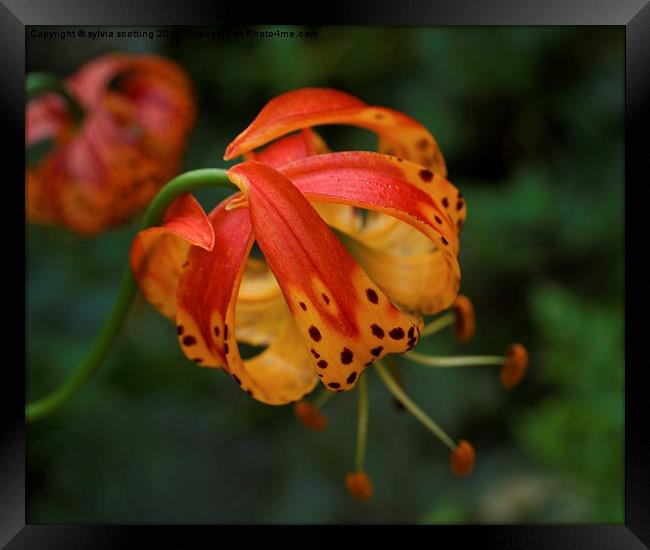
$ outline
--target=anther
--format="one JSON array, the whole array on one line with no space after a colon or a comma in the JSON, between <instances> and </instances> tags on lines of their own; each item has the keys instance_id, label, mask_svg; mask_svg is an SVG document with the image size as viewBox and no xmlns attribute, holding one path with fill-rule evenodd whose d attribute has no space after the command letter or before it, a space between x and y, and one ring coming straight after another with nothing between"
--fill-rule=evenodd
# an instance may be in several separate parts
<instances>
[{"instance_id":1,"label":"anther","mask_svg":"<svg viewBox=\"0 0 650 550\"><path fill-rule=\"evenodd\" d=\"M468 441L461 439L458 443L457 447L453 450L450 456L450 463L453 474L460 477L468 476L472 471L474 467L475 457L475 451L472 445Z\"/></svg>"},{"instance_id":2,"label":"anther","mask_svg":"<svg viewBox=\"0 0 650 550\"><path fill-rule=\"evenodd\" d=\"M458 295L452 307L455 313L455 322L454 326L456 339L462 343L468 342L473 337L475 329L475 322L474 309L471 301L466 295Z\"/></svg>"},{"instance_id":3,"label":"anther","mask_svg":"<svg viewBox=\"0 0 650 550\"><path fill-rule=\"evenodd\" d=\"M319 432L325 430L327 423L327 418L322 412L307 401L301 400L294 405L294 411L296 416L301 423L310 430Z\"/></svg>"},{"instance_id":4,"label":"anther","mask_svg":"<svg viewBox=\"0 0 650 550\"><path fill-rule=\"evenodd\" d=\"M512 389L520 383L528 367L529 360L528 353L525 347L518 343L514 343L507 348L505 355L505 360L502 368L500 372L500 379L503 386L507 389Z\"/></svg>"},{"instance_id":5,"label":"anther","mask_svg":"<svg viewBox=\"0 0 650 550\"><path fill-rule=\"evenodd\" d=\"M371 482L368 476L365 472L356 472L347 474L345 480L346 486L348 490L354 498L360 501L367 501L372 497L373 489Z\"/></svg>"}]
</instances>

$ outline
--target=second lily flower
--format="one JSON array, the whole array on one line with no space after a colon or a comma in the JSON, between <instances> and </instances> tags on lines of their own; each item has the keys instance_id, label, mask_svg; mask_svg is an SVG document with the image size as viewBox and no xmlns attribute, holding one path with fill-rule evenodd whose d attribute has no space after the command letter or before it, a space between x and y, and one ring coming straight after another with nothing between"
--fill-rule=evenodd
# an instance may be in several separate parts
<instances>
[{"instance_id":1,"label":"second lily flower","mask_svg":"<svg viewBox=\"0 0 650 550\"><path fill-rule=\"evenodd\" d=\"M220 203L208 216L190 194L179 198L166 213L163 225L139 232L131 251L132 270L145 297L163 314L176 322L181 347L186 356L200 365L225 369L243 390L267 404L284 404L301 399L314 388L319 378L332 392L352 389L366 366L388 354L409 351L419 341L423 314L434 314L452 305L459 291L458 237L467 209L459 191L447 179L444 161L435 140L425 128L404 114L381 107L369 106L346 93L328 89L311 88L285 93L268 103L253 122L227 147L226 160L247 153L249 160L230 169L229 178L242 191ZM378 133L380 150L390 154L357 151L331 153L311 127L326 124L352 124ZM243 360L237 342L268 347L254 358ZM248 257L255 240L267 262ZM262 151L251 151L276 140Z\"/></svg>"}]
</instances>

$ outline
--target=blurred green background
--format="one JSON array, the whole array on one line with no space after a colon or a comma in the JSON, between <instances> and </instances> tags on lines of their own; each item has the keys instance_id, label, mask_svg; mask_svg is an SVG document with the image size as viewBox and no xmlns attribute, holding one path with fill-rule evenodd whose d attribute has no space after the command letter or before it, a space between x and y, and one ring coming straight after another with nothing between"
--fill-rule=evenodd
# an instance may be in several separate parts
<instances>
[{"instance_id":1,"label":"blurred green background","mask_svg":"<svg viewBox=\"0 0 650 550\"><path fill-rule=\"evenodd\" d=\"M59 413L28 427L28 523L257 522L562 523L623 522L623 175L624 29L611 27L555 28L400 28L320 27L317 38L234 40L167 39L27 41L27 69L68 75L93 57L111 51L158 52L184 65L197 86L200 114L184 162L185 169L225 165L221 158L227 143L249 124L263 104L277 94L300 86L329 86L347 91L368 102L404 111L426 125L437 138L446 157L450 177L468 200L468 219L462 234L462 291L474 299L478 332L471 344L456 344L449 328L418 347L436 354L501 353L511 341L521 341L530 349L531 367L522 385L509 392L500 387L497 368L433 369L403 363L406 388L452 436L470 439L477 449L476 469L468 479L453 478L448 468L448 451L408 414L398 411L374 374L370 374L371 408L367 465L376 495L366 504L356 503L344 489L344 475L353 469L357 395L339 394L324 407L331 423L324 434L308 432L295 420L291 407L268 407L252 400L221 372L200 368L182 358L173 327L139 298L105 366ZM59 230L32 226L27 228L27 393L30 401L56 387L79 362L111 305L136 224L89 240ZM368 131L329 126L321 132L336 149L375 148ZM218 191L199 194L207 206L219 199Z\"/></svg>"}]
</instances>

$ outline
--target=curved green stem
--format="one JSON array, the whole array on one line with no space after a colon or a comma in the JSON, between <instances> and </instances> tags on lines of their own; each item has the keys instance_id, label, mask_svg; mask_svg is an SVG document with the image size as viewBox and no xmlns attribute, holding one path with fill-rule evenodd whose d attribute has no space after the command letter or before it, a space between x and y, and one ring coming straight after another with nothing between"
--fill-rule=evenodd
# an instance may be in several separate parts
<instances>
[{"instance_id":1,"label":"curved green stem","mask_svg":"<svg viewBox=\"0 0 650 550\"><path fill-rule=\"evenodd\" d=\"M66 102L70 112L76 124L79 124L82 120L84 115L84 111L81 105L70 93L67 89L62 79L50 73L35 72L31 73L26 76L26 93L28 101L44 93L51 92L60 95Z\"/></svg>"},{"instance_id":2,"label":"curved green stem","mask_svg":"<svg viewBox=\"0 0 650 550\"><path fill-rule=\"evenodd\" d=\"M63 405L72 394L99 368L119 333L137 292L137 287L128 262L122 276L116 299L89 351L79 366L58 389L46 396L26 406L25 414L27 421L37 420L46 416ZM166 184L159 192L150 204L142 219L140 230L159 224L166 209L177 196L197 188L206 187L215 187L236 188L227 178L225 169L200 169L181 174Z\"/></svg>"},{"instance_id":3,"label":"curved green stem","mask_svg":"<svg viewBox=\"0 0 650 550\"><path fill-rule=\"evenodd\" d=\"M362 376L359 380L358 385L359 398L358 407L358 422L357 437L356 460L356 472L362 472L364 468L365 454L367 435L369 409L367 383L366 377Z\"/></svg>"}]
</instances>

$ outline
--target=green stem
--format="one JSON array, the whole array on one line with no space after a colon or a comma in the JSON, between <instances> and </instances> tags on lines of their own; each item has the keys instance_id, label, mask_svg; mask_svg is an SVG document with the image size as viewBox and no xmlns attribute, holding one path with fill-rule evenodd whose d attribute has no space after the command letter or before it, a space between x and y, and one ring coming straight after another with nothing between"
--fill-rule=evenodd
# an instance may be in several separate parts
<instances>
[{"instance_id":1,"label":"green stem","mask_svg":"<svg viewBox=\"0 0 650 550\"><path fill-rule=\"evenodd\" d=\"M427 324L423 329L421 335L422 338L426 337L435 333L445 328L446 327L455 323L456 317L455 313L448 313Z\"/></svg>"},{"instance_id":2,"label":"green stem","mask_svg":"<svg viewBox=\"0 0 650 550\"><path fill-rule=\"evenodd\" d=\"M25 415L28 422L45 417L64 404L73 393L93 374L97 371L119 333L137 292L137 287L128 263L122 275L116 299L89 351L78 367L60 387L50 394L26 406ZM227 178L225 169L200 169L181 174L166 184L153 199L143 217L140 230L159 224L166 209L176 197L197 188L206 187L215 187L236 188Z\"/></svg>"},{"instance_id":3,"label":"green stem","mask_svg":"<svg viewBox=\"0 0 650 550\"><path fill-rule=\"evenodd\" d=\"M386 386L396 399L400 401L408 411L453 451L457 446L453 439L436 424L418 405L413 402L403 390L388 373L381 361L375 361L374 366L378 374Z\"/></svg>"},{"instance_id":4,"label":"green stem","mask_svg":"<svg viewBox=\"0 0 650 550\"><path fill-rule=\"evenodd\" d=\"M359 400L358 405L358 425L357 436L356 459L356 472L362 472L364 468L369 411L368 393L367 386L367 381L365 376L361 376L358 383Z\"/></svg>"},{"instance_id":5,"label":"green stem","mask_svg":"<svg viewBox=\"0 0 650 550\"><path fill-rule=\"evenodd\" d=\"M31 73L26 76L26 93L28 101L33 99L44 93L55 93L61 96L66 102L73 119L77 125L81 123L84 115L84 111L81 105L67 89L62 79L50 73L35 72Z\"/></svg>"},{"instance_id":6,"label":"green stem","mask_svg":"<svg viewBox=\"0 0 650 550\"><path fill-rule=\"evenodd\" d=\"M423 365L437 367L457 367L483 365L495 365L502 366L504 363L504 356L465 356L443 357L430 356L416 352L408 352L404 356L412 361Z\"/></svg>"}]
</instances>

